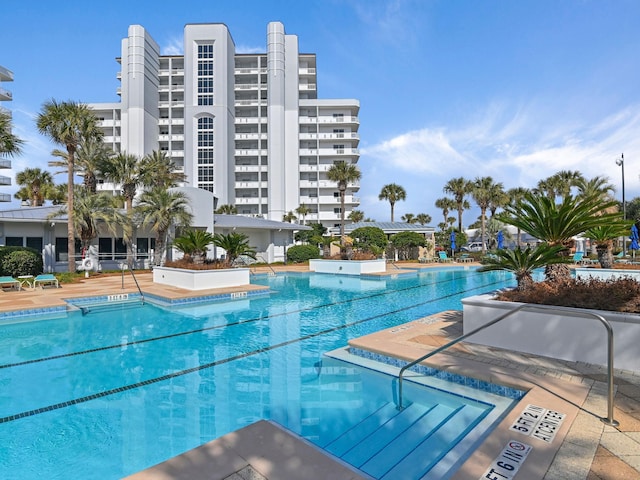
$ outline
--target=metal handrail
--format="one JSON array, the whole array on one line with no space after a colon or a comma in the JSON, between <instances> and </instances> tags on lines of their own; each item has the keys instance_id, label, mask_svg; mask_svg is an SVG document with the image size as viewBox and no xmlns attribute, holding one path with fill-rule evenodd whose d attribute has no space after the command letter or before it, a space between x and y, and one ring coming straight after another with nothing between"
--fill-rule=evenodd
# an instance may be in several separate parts
<instances>
[{"instance_id":1,"label":"metal handrail","mask_svg":"<svg viewBox=\"0 0 640 480\"><path fill-rule=\"evenodd\" d=\"M402 387L403 375L406 370L462 341L478 332L487 328L524 309L537 310L551 310L575 316L590 316L599 320L605 327L607 331L607 360L608 410L606 418L601 417L601 421L607 425L614 426L618 426L620 423L613 418L614 412L614 346L613 329L610 323L602 316L593 312L581 309L572 309L569 307L560 308L546 305L528 304L522 304L514 309L479 327L445 344L417 359L409 363L401 368L398 375L398 409L402 411Z\"/></svg>"},{"instance_id":2,"label":"metal handrail","mask_svg":"<svg viewBox=\"0 0 640 480\"><path fill-rule=\"evenodd\" d=\"M276 274L276 272L266 260L261 255L257 255L256 258L262 260L271 271L275 276Z\"/></svg>"},{"instance_id":3,"label":"metal handrail","mask_svg":"<svg viewBox=\"0 0 640 480\"><path fill-rule=\"evenodd\" d=\"M124 274L125 268L123 267L127 266L132 275L132 277L134 280L136 286L141 297L141 301L143 305L144 303L144 295L142 291L132 268L131 265L122 263L122 269L121 267L122 275L122 289L124 289Z\"/></svg>"}]
</instances>

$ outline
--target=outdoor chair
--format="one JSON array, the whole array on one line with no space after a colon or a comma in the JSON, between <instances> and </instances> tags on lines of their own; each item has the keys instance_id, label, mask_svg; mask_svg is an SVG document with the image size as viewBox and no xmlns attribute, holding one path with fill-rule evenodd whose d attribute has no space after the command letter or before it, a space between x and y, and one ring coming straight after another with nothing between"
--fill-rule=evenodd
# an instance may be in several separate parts
<instances>
[{"instance_id":1,"label":"outdoor chair","mask_svg":"<svg viewBox=\"0 0 640 480\"><path fill-rule=\"evenodd\" d=\"M52 274L42 274L35 277L33 282L34 288L39 285L42 289L46 286L54 286L59 289L59 283L57 278Z\"/></svg>"},{"instance_id":2,"label":"outdoor chair","mask_svg":"<svg viewBox=\"0 0 640 480\"><path fill-rule=\"evenodd\" d=\"M453 262L453 259L447 256L446 252L442 251L439 251L438 254L438 261L441 263Z\"/></svg>"},{"instance_id":3,"label":"outdoor chair","mask_svg":"<svg viewBox=\"0 0 640 480\"><path fill-rule=\"evenodd\" d=\"M582 264L583 262L584 252L578 251L580 252L575 252L575 254L573 256L573 260L574 264Z\"/></svg>"},{"instance_id":4,"label":"outdoor chair","mask_svg":"<svg viewBox=\"0 0 640 480\"><path fill-rule=\"evenodd\" d=\"M473 257L471 257L471 255L467 253L462 253L457 259L457 261L462 263L473 262Z\"/></svg>"},{"instance_id":5,"label":"outdoor chair","mask_svg":"<svg viewBox=\"0 0 640 480\"><path fill-rule=\"evenodd\" d=\"M19 281L14 278L10 276L3 276L1 277L0 278L0 288L2 288L2 290L8 289L21 290L21 285Z\"/></svg>"}]
</instances>

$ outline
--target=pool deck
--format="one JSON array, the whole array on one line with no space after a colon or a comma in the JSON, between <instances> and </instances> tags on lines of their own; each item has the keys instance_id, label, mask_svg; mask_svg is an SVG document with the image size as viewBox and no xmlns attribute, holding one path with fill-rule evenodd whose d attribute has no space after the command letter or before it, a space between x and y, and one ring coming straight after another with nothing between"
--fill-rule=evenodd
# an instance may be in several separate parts
<instances>
[{"instance_id":1,"label":"pool deck","mask_svg":"<svg viewBox=\"0 0 640 480\"><path fill-rule=\"evenodd\" d=\"M606 369L600 366L563 361L464 342L433 357L428 363L437 368L485 380L528 389L528 393L464 464L454 477L458 480L480 478L508 441L519 440L534 447L516 475L517 480L564 480L575 479L598 480L640 480L640 374L626 371L615 371L616 391L614 417L621 424L616 427L606 426L599 418L606 415ZM294 437L269 422L263 421L227 435L149 469L131 476L130 480L156 480L199 479L216 480L359 479L364 478L343 464L334 461L309 444ZM351 345L398 358L414 359L462 334L462 312L452 310L351 340ZM138 292L131 275L127 273L123 281L120 275L102 275L56 288L34 289L0 292L0 312L66 305L63 299ZM551 444L513 432L508 429L527 404L539 405L568 415ZM170 299L177 299L259 289L265 288L258 286L206 290L195 292L152 283L151 273L136 273L142 292ZM441 267L453 264L402 264L403 269ZM278 271L308 271L307 267L273 267ZM400 273L396 266L388 266L388 276ZM260 273L269 273L271 268L259 268ZM457 266L474 266L467 263Z\"/></svg>"}]
</instances>

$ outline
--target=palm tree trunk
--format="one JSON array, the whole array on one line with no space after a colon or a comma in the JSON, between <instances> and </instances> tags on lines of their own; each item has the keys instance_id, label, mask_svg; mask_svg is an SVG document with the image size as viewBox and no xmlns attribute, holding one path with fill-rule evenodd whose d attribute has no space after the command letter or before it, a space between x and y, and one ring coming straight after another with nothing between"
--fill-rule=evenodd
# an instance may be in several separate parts
<instances>
[{"instance_id":1,"label":"palm tree trunk","mask_svg":"<svg viewBox=\"0 0 640 480\"><path fill-rule=\"evenodd\" d=\"M391 221L393 224L394 220L394 203L392 202L390 202L391 210Z\"/></svg>"},{"instance_id":2,"label":"palm tree trunk","mask_svg":"<svg viewBox=\"0 0 640 480\"><path fill-rule=\"evenodd\" d=\"M341 218L340 237L341 249L344 249L345 245L345 232L344 234L345 226L345 201L346 185L340 185L339 188L340 194L341 208L341 212L340 214Z\"/></svg>"},{"instance_id":3,"label":"palm tree trunk","mask_svg":"<svg viewBox=\"0 0 640 480\"><path fill-rule=\"evenodd\" d=\"M462 232L462 212L463 212L462 208L458 208L458 231L461 232Z\"/></svg>"},{"instance_id":4,"label":"palm tree trunk","mask_svg":"<svg viewBox=\"0 0 640 480\"><path fill-rule=\"evenodd\" d=\"M74 163L74 156L75 150L67 145L68 157L68 182L67 203L68 221L67 225L68 235L68 271L71 273L76 271L75 258L75 243L74 220L74 172L75 168Z\"/></svg>"},{"instance_id":5,"label":"palm tree trunk","mask_svg":"<svg viewBox=\"0 0 640 480\"><path fill-rule=\"evenodd\" d=\"M486 245L485 241L486 229L486 209L481 209L481 231L482 253L486 253Z\"/></svg>"}]
</instances>

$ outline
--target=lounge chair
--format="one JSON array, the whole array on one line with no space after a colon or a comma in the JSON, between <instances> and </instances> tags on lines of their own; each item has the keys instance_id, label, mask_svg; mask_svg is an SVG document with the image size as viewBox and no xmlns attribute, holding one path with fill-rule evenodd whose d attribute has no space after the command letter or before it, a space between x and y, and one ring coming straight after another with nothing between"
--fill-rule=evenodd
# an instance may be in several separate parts
<instances>
[{"instance_id":1,"label":"lounge chair","mask_svg":"<svg viewBox=\"0 0 640 480\"><path fill-rule=\"evenodd\" d=\"M457 261L463 263L469 262L473 262L473 257L471 257L471 255L467 253L462 253L457 259Z\"/></svg>"},{"instance_id":2,"label":"lounge chair","mask_svg":"<svg viewBox=\"0 0 640 480\"><path fill-rule=\"evenodd\" d=\"M439 251L438 254L438 261L441 263L453 262L453 259L447 256L446 252L442 251Z\"/></svg>"},{"instance_id":3,"label":"lounge chair","mask_svg":"<svg viewBox=\"0 0 640 480\"><path fill-rule=\"evenodd\" d=\"M19 281L14 278L10 276L3 276L1 277L0 278L0 288L2 288L2 290L9 289L21 290L21 285Z\"/></svg>"},{"instance_id":4,"label":"lounge chair","mask_svg":"<svg viewBox=\"0 0 640 480\"><path fill-rule=\"evenodd\" d=\"M573 260L574 264L582 264L583 262L584 252L580 251L577 251L573 256Z\"/></svg>"},{"instance_id":5,"label":"lounge chair","mask_svg":"<svg viewBox=\"0 0 640 480\"><path fill-rule=\"evenodd\" d=\"M54 286L59 289L59 283L56 277L52 274L42 274L35 277L33 282L34 288L39 285L42 289L46 286Z\"/></svg>"}]
</instances>

